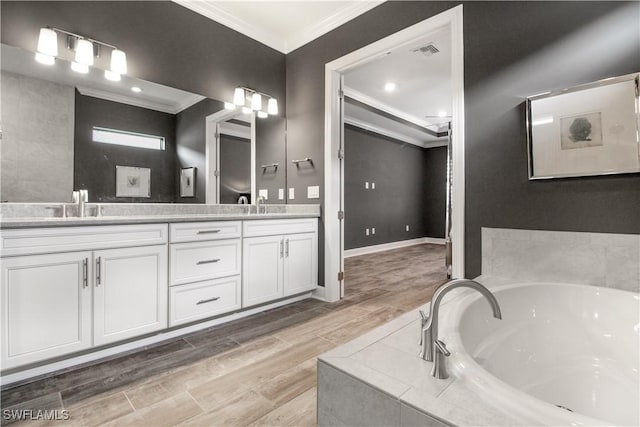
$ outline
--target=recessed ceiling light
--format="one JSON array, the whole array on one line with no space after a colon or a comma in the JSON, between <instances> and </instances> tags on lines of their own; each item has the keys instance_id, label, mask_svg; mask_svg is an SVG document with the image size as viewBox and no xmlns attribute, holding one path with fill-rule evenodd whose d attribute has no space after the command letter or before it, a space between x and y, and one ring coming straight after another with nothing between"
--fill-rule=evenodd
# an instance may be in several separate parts
<instances>
[{"instance_id":1,"label":"recessed ceiling light","mask_svg":"<svg viewBox=\"0 0 640 427\"><path fill-rule=\"evenodd\" d=\"M385 91L390 92L394 91L396 87L396 84L392 82L387 82L384 87Z\"/></svg>"},{"instance_id":2,"label":"recessed ceiling light","mask_svg":"<svg viewBox=\"0 0 640 427\"><path fill-rule=\"evenodd\" d=\"M136 93L138 93L142 92L142 89L139 87L135 86L131 88L132 91Z\"/></svg>"},{"instance_id":3,"label":"recessed ceiling light","mask_svg":"<svg viewBox=\"0 0 640 427\"><path fill-rule=\"evenodd\" d=\"M442 110L438 112L438 117L445 118L443 117L447 117L447 112L443 110Z\"/></svg>"}]
</instances>

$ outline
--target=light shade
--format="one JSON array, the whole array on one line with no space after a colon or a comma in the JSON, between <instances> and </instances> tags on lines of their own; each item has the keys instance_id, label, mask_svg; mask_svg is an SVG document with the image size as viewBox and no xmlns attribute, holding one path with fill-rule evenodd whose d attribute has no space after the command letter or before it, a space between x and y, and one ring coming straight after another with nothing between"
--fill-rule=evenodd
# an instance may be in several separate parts
<instances>
[{"instance_id":1,"label":"light shade","mask_svg":"<svg viewBox=\"0 0 640 427\"><path fill-rule=\"evenodd\" d=\"M84 74L88 73L89 69L88 65L80 63L79 63L75 61L71 63L71 69L76 72Z\"/></svg>"},{"instance_id":2,"label":"light shade","mask_svg":"<svg viewBox=\"0 0 640 427\"><path fill-rule=\"evenodd\" d=\"M268 113L267 113L263 111L258 111L257 114L258 117L261 118L267 118L269 116Z\"/></svg>"},{"instance_id":3,"label":"light shade","mask_svg":"<svg viewBox=\"0 0 640 427\"><path fill-rule=\"evenodd\" d=\"M51 29L47 28L41 28L40 30L37 48L37 51L42 54L54 57L58 56L58 48L57 35L55 31Z\"/></svg>"},{"instance_id":4,"label":"light shade","mask_svg":"<svg viewBox=\"0 0 640 427\"><path fill-rule=\"evenodd\" d=\"M224 104L224 108L228 110L234 110L236 109L236 105L234 103L226 102Z\"/></svg>"},{"instance_id":5,"label":"light shade","mask_svg":"<svg viewBox=\"0 0 640 427\"><path fill-rule=\"evenodd\" d=\"M75 62L89 66L93 66L94 60L93 43L88 40L84 39L77 39L76 49Z\"/></svg>"},{"instance_id":6,"label":"light shade","mask_svg":"<svg viewBox=\"0 0 640 427\"><path fill-rule=\"evenodd\" d=\"M277 101L275 98L271 98L268 100L267 109L267 113L270 115L277 115L278 113L278 106Z\"/></svg>"},{"instance_id":7,"label":"light shade","mask_svg":"<svg viewBox=\"0 0 640 427\"><path fill-rule=\"evenodd\" d=\"M255 111L261 110L262 108L262 98L260 94L255 92L252 96L251 103L251 109Z\"/></svg>"},{"instance_id":8,"label":"light shade","mask_svg":"<svg viewBox=\"0 0 640 427\"><path fill-rule=\"evenodd\" d=\"M239 88L235 88L233 102L236 105L240 106L244 106L245 102L245 92L243 88L237 87Z\"/></svg>"},{"instance_id":9,"label":"light shade","mask_svg":"<svg viewBox=\"0 0 640 427\"><path fill-rule=\"evenodd\" d=\"M114 81L120 81L121 79L121 75L112 71L108 70L105 70L104 76L107 80Z\"/></svg>"},{"instance_id":10,"label":"light shade","mask_svg":"<svg viewBox=\"0 0 640 427\"><path fill-rule=\"evenodd\" d=\"M122 50L114 49L111 54L111 59L110 68L112 72L122 75L127 73L127 67L126 54Z\"/></svg>"},{"instance_id":11,"label":"light shade","mask_svg":"<svg viewBox=\"0 0 640 427\"><path fill-rule=\"evenodd\" d=\"M55 57L53 56L48 55L44 54L38 52L38 53L35 54L35 58L37 62L47 65L53 65L55 62Z\"/></svg>"}]
</instances>

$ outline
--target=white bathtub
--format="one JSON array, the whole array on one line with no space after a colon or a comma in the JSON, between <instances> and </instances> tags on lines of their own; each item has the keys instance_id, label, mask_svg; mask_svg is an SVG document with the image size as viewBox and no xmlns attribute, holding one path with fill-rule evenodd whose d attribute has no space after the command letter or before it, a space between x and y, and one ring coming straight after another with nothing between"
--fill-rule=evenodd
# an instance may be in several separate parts
<instances>
[{"instance_id":1,"label":"white bathtub","mask_svg":"<svg viewBox=\"0 0 640 427\"><path fill-rule=\"evenodd\" d=\"M555 425L640 425L639 339L640 333L640 297L634 293L582 285L530 283L492 288L502 310L503 320L492 319L490 306L481 295L474 292L450 302L443 309L439 335L452 353L448 363L453 376L467 383L483 399L528 424ZM561 409L556 404L572 410Z\"/></svg>"}]
</instances>

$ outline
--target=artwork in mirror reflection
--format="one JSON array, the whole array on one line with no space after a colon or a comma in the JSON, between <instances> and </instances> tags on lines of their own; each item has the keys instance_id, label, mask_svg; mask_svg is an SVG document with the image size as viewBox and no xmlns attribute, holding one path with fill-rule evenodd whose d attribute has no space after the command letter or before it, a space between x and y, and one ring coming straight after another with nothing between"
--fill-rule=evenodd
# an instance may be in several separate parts
<instances>
[{"instance_id":1,"label":"artwork in mirror reflection","mask_svg":"<svg viewBox=\"0 0 640 427\"><path fill-rule=\"evenodd\" d=\"M84 75L72 72L67 61L58 59L53 66L41 65L34 60L32 52L2 44L1 94L3 137L1 149L1 171L0 200L7 202L69 202L73 190L88 189L90 202L205 203L207 175L215 172L208 169L206 161L206 118L224 108L223 102L198 95L125 76L118 82L106 81L101 70L95 69ZM221 180L227 193L218 203L237 203L238 199L250 193L252 185L246 178L252 163L251 152L238 145L221 144L219 157ZM149 193L120 191L116 165L149 169ZM191 167L200 171L192 177L191 196L181 197L181 169ZM105 141L104 129L117 137L117 142ZM143 91L136 93L130 90L135 85ZM240 182L238 176L244 174Z\"/></svg>"}]
</instances>

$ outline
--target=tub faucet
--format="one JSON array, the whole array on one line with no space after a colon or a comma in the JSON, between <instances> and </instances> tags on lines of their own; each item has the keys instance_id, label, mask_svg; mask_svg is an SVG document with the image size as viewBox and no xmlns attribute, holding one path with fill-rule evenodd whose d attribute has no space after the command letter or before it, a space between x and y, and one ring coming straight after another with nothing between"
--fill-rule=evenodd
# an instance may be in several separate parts
<instances>
[{"instance_id":1,"label":"tub faucet","mask_svg":"<svg viewBox=\"0 0 640 427\"><path fill-rule=\"evenodd\" d=\"M491 292L481 284L475 281L467 279L454 279L443 284L438 287L435 292L430 303L430 313L425 323L424 318L424 313L421 313L423 326L421 340L421 348L420 357L427 361L433 361L434 365L432 370L431 375L439 379L444 379L448 378L445 360L450 354L443 342L438 339L438 316L440 303L445 295L454 289L462 287L466 287L477 290L487 299L493 311L493 316L498 319L502 319L499 303Z\"/></svg>"}]
</instances>

